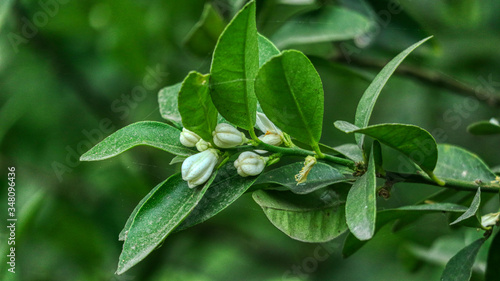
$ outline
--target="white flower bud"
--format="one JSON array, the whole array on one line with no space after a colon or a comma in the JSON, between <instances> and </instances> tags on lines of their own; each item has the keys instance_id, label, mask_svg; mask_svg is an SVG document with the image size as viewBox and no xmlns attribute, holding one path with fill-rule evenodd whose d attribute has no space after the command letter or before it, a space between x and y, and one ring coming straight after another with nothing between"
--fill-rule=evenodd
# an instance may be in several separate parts
<instances>
[{"instance_id":1,"label":"white flower bud","mask_svg":"<svg viewBox=\"0 0 500 281\"><path fill-rule=\"evenodd\" d=\"M192 188L202 184L206 182L210 177L214 168L218 161L218 155L217 150L213 149L209 149L202 152L196 154L189 157L183 162L181 170L182 170L182 179L188 182L188 186Z\"/></svg>"},{"instance_id":2,"label":"white flower bud","mask_svg":"<svg viewBox=\"0 0 500 281\"><path fill-rule=\"evenodd\" d=\"M265 167L266 161L267 163L267 158L258 155L258 154L248 151L247 151L240 154L238 158L234 163L236 169L238 174L243 177L251 176L255 176L261 173Z\"/></svg>"},{"instance_id":3,"label":"white flower bud","mask_svg":"<svg viewBox=\"0 0 500 281\"><path fill-rule=\"evenodd\" d=\"M271 133L279 135L283 135L282 131L273 123L272 123L264 113L258 112L256 114L256 125L259 130L265 134L269 134Z\"/></svg>"},{"instance_id":4,"label":"white flower bud","mask_svg":"<svg viewBox=\"0 0 500 281\"><path fill-rule=\"evenodd\" d=\"M200 139L196 144L196 146L197 150L201 152L206 150L210 148L211 146L211 144L210 143L205 141L202 139Z\"/></svg>"},{"instance_id":5,"label":"white flower bud","mask_svg":"<svg viewBox=\"0 0 500 281\"><path fill-rule=\"evenodd\" d=\"M226 123L221 123L216 126L215 131L211 134L213 134L213 141L215 145L221 148L229 148L237 146L243 144L246 139L245 135L241 132L231 125Z\"/></svg>"},{"instance_id":6,"label":"white flower bud","mask_svg":"<svg viewBox=\"0 0 500 281\"><path fill-rule=\"evenodd\" d=\"M259 136L258 138L263 142L270 145L279 146L282 142L282 138L280 135L273 133L267 133L267 134Z\"/></svg>"},{"instance_id":7,"label":"white flower bud","mask_svg":"<svg viewBox=\"0 0 500 281\"><path fill-rule=\"evenodd\" d=\"M202 138L195 133L191 131L184 128L183 128L181 133L180 136L180 140L181 144L187 147L195 147L197 142Z\"/></svg>"}]
</instances>

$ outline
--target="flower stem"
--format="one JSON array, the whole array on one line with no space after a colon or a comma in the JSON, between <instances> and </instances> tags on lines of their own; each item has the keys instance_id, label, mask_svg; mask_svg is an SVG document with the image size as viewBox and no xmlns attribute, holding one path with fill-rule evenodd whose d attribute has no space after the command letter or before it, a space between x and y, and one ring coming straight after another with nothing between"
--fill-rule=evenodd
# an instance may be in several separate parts
<instances>
[{"instance_id":1,"label":"flower stem","mask_svg":"<svg viewBox=\"0 0 500 281\"><path fill-rule=\"evenodd\" d=\"M256 149L260 149L276 153L279 153L284 156L314 156L318 154L316 152L300 148L296 146L291 148L281 147L275 146L260 142L253 147ZM330 155L324 154L320 152L319 158L325 160L325 161L334 163L346 166L352 169L356 168L355 167L355 163L351 160Z\"/></svg>"}]
</instances>

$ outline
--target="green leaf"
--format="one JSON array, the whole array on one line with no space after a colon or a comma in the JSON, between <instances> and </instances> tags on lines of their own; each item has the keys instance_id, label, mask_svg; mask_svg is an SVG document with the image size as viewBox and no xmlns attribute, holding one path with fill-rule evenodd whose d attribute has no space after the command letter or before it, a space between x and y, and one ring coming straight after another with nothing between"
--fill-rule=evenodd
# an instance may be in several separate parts
<instances>
[{"instance_id":1,"label":"green leaf","mask_svg":"<svg viewBox=\"0 0 500 281\"><path fill-rule=\"evenodd\" d=\"M449 203L437 203L433 204L429 204L406 206L398 208L379 211L377 214L375 233L388 223L397 219L412 219L416 216L420 216L427 213L444 212L465 212L467 208L460 205ZM351 234L349 234L345 241L342 253L344 258L349 257L362 247L367 241L361 241L357 239Z\"/></svg>"},{"instance_id":2,"label":"green leaf","mask_svg":"<svg viewBox=\"0 0 500 281\"><path fill-rule=\"evenodd\" d=\"M494 180L496 176L482 160L476 155L462 148L447 144L438 144L438 155L439 155L436 167L434 170L434 174L438 177L448 182L476 183L481 182L485 184L489 183Z\"/></svg>"},{"instance_id":3,"label":"green leaf","mask_svg":"<svg viewBox=\"0 0 500 281\"><path fill-rule=\"evenodd\" d=\"M355 162L362 162L364 161L363 157L362 152L359 147L355 144L345 144L332 148L336 151L350 159L354 161Z\"/></svg>"},{"instance_id":4,"label":"green leaf","mask_svg":"<svg viewBox=\"0 0 500 281\"><path fill-rule=\"evenodd\" d=\"M169 164L170 165L176 164L177 163L181 163L186 159L188 158L184 156L176 156L174 157L173 157Z\"/></svg>"},{"instance_id":5,"label":"green leaf","mask_svg":"<svg viewBox=\"0 0 500 281\"><path fill-rule=\"evenodd\" d=\"M186 37L184 43L190 51L199 56L204 57L212 53L219 37L226 25L223 19L213 7L211 3L206 3L200 19L191 30Z\"/></svg>"},{"instance_id":6,"label":"green leaf","mask_svg":"<svg viewBox=\"0 0 500 281\"><path fill-rule=\"evenodd\" d=\"M395 124L383 124L375 125L364 128L356 128L356 126L343 121L336 121L334 126L348 133L361 133L367 135L376 139L382 143L402 153L411 159L427 173L432 173L436 165L438 156L438 152L436 143L432 135L422 128L413 125Z\"/></svg>"},{"instance_id":7,"label":"green leaf","mask_svg":"<svg viewBox=\"0 0 500 281\"><path fill-rule=\"evenodd\" d=\"M469 281L472 274L472 268L478 252L484 242L484 238L480 238L474 242L470 245L459 251L456 255L452 257L446 265L445 269L441 277L441 281Z\"/></svg>"},{"instance_id":8,"label":"green leaf","mask_svg":"<svg viewBox=\"0 0 500 281\"><path fill-rule=\"evenodd\" d=\"M395 70L404 59L415 49L426 41L432 37L428 37L409 47L394 58L382 69L365 91L358 104L355 116L355 125L361 128L367 127L374 107L380 93L382 89ZM356 141L361 148L363 148L364 139L364 135L355 135Z\"/></svg>"},{"instance_id":9,"label":"green leaf","mask_svg":"<svg viewBox=\"0 0 500 281\"><path fill-rule=\"evenodd\" d=\"M376 183L375 166L373 154L373 150L372 148L367 170L352 186L348 194L346 202L346 216L347 224L352 234L360 240L367 240L371 239L375 232L376 214Z\"/></svg>"},{"instance_id":10,"label":"green leaf","mask_svg":"<svg viewBox=\"0 0 500 281\"><path fill-rule=\"evenodd\" d=\"M340 201L333 190L320 191L306 195L297 195L287 191L270 191L259 190L254 192L252 196L256 203L261 206L265 214L272 224L287 235L294 239L305 242L320 243L329 241L337 237L346 231L344 202Z\"/></svg>"},{"instance_id":11,"label":"green leaf","mask_svg":"<svg viewBox=\"0 0 500 281\"><path fill-rule=\"evenodd\" d=\"M180 114L178 110L178 95L182 85L182 83L177 83L177 84L170 86L164 88L159 91L158 98L159 107L161 116L165 119L172 122L175 125L180 128L182 127L182 119Z\"/></svg>"},{"instance_id":12,"label":"green leaf","mask_svg":"<svg viewBox=\"0 0 500 281\"><path fill-rule=\"evenodd\" d=\"M324 6L323 8L294 17L289 20L279 29L272 35L271 40L281 49L291 45L308 44L346 40L352 39L368 31L371 25L368 19L358 13L341 7L329 6Z\"/></svg>"},{"instance_id":13,"label":"green leaf","mask_svg":"<svg viewBox=\"0 0 500 281\"><path fill-rule=\"evenodd\" d=\"M118 268L116 273L120 275L142 260L161 244L166 237L170 234L197 205L215 177L216 173L214 173L209 181L201 188L189 188L187 184L182 178L181 174L175 174L158 186L150 196L146 199L137 211L128 231L119 260Z\"/></svg>"},{"instance_id":14,"label":"green leaf","mask_svg":"<svg viewBox=\"0 0 500 281\"><path fill-rule=\"evenodd\" d=\"M234 159L233 159L220 168L216 177L210 187L194 209L189 215L176 229L176 231L183 230L205 221L216 215L230 205L246 192L250 186L254 183L257 177L242 177L238 175L235 167L234 166Z\"/></svg>"},{"instance_id":15,"label":"green leaf","mask_svg":"<svg viewBox=\"0 0 500 281\"><path fill-rule=\"evenodd\" d=\"M256 107L257 101L254 90L254 80L258 70L259 60L258 40L255 17L256 6L253 0L240 11L226 27L219 39L214 51L211 69L211 95L214 104L223 117L235 125L253 132L256 116Z\"/></svg>"},{"instance_id":16,"label":"green leaf","mask_svg":"<svg viewBox=\"0 0 500 281\"><path fill-rule=\"evenodd\" d=\"M184 81L180 90L178 99L179 103L179 111L182 118L183 126L189 130L197 134L206 141L212 141L212 133L217 125L218 114L217 110L213 104L210 96L209 87L209 75L203 75L192 70L188 75Z\"/></svg>"},{"instance_id":17,"label":"green leaf","mask_svg":"<svg viewBox=\"0 0 500 281\"><path fill-rule=\"evenodd\" d=\"M259 69L265 63L271 59L272 57L280 54L280 52L274 44L268 39L259 33L258 36L259 58Z\"/></svg>"},{"instance_id":18,"label":"green leaf","mask_svg":"<svg viewBox=\"0 0 500 281\"><path fill-rule=\"evenodd\" d=\"M500 232L497 232L492 242L488 251L487 266L486 265L485 281L493 281L497 280L500 275L500 266L499 268L500 262Z\"/></svg>"},{"instance_id":19,"label":"green leaf","mask_svg":"<svg viewBox=\"0 0 500 281\"><path fill-rule=\"evenodd\" d=\"M297 162L280 167L261 174L255 183L256 184L275 183L286 187L295 194L307 194L335 183L351 181L354 179L352 176L353 171L341 165L330 165L319 162L312 168L307 177L307 181L298 185L295 179L295 175L298 174L304 165L302 162Z\"/></svg>"},{"instance_id":20,"label":"green leaf","mask_svg":"<svg viewBox=\"0 0 500 281\"><path fill-rule=\"evenodd\" d=\"M179 139L181 131L164 123L149 121L144 121L132 124L121 129L112 134L96 145L80 157L80 161L94 161L107 159L115 156L135 146L144 145L155 147L176 155L183 156L189 156L197 152L182 145Z\"/></svg>"},{"instance_id":21,"label":"green leaf","mask_svg":"<svg viewBox=\"0 0 500 281\"><path fill-rule=\"evenodd\" d=\"M278 127L296 139L309 145L316 149L321 136L324 105L324 96L321 80L313 65L305 55L297 51L290 50L282 52L280 55L274 57L261 67L257 76L255 85L257 97L264 112L271 121Z\"/></svg>"},{"instance_id":22,"label":"green leaf","mask_svg":"<svg viewBox=\"0 0 500 281\"><path fill-rule=\"evenodd\" d=\"M482 121L471 124L467 127L467 131L472 134L475 135L487 135L500 134L500 126L496 120L492 119L493 120L487 121Z\"/></svg>"},{"instance_id":23,"label":"green leaf","mask_svg":"<svg viewBox=\"0 0 500 281\"><path fill-rule=\"evenodd\" d=\"M476 215L477 212L480 206L481 200L481 188L479 187L469 208L463 214L450 224L451 225L456 224L460 222L468 219Z\"/></svg>"}]
</instances>

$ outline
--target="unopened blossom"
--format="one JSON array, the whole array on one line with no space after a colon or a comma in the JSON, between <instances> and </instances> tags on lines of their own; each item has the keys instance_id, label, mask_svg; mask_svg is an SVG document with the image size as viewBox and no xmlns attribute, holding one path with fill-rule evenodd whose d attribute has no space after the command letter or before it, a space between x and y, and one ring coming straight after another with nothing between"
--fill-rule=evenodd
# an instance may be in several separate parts
<instances>
[{"instance_id":1,"label":"unopened blossom","mask_svg":"<svg viewBox=\"0 0 500 281\"><path fill-rule=\"evenodd\" d=\"M238 174L243 177L251 176L255 176L261 173L265 167L266 161L267 163L267 158L261 156L253 152L247 151L240 154L238 158L234 163L236 169Z\"/></svg>"},{"instance_id":2,"label":"unopened blossom","mask_svg":"<svg viewBox=\"0 0 500 281\"><path fill-rule=\"evenodd\" d=\"M208 149L204 151L196 154L189 157L183 162L181 170L182 172L182 179L188 182L188 187L193 188L206 182L210 177L214 168L218 161L219 156L217 150L213 149Z\"/></svg>"},{"instance_id":3,"label":"unopened blossom","mask_svg":"<svg viewBox=\"0 0 500 281\"><path fill-rule=\"evenodd\" d=\"M180 140L181 144L187 147L195 147L197 142L202 138L195 133L187 129L183 128L181 133L180 136Z\"/></svg>"},{"instance_id":4,"label":"unopened blossom","mask_svg":"<svg viewBox=\"0 0 500 281\"><path fill-rule=\"evenodd\" d=\"M245 142L246 138L244 134L231 125L226 123L221 123L216 126L215 131L212 133L213 137L213 141L216 146L222 148L230 148L241 145Z\"/></svg>"}]
</instances>

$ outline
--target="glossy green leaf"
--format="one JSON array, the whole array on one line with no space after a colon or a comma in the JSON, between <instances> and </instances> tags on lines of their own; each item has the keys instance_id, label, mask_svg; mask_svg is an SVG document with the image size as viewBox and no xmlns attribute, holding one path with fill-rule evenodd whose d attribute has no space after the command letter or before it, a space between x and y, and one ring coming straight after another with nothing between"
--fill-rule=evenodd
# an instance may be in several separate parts
<instances>
[{"instance_id":1,"label":"glossy green leaf","mask_svg":"<svg viewBox=\"0 0 500 281\"><path fill-rule=\"evenodd\" d=\"M364 161L361 149L355 144L345 144L332 148L336 151L350 159L356 162L362 162Z\"/></svg>"},{"instance_id":2,"label":"glossy green leaf","mask_svg":"<svg viewBox=\"0 0 500 281\"><path fill-rule=\"evenodd\" d=\"M181 130L160 122L145 121L132 124L121 129L115 132L96 145L80 157L80 161L94 161L107 159L115 156L135 146L144 145L157 148L179 156L189 156L197 152L182 145L179 139Z\"/></svg>"},{"instance_id":3,"label":"glossy green leaf","mask_svg":"<svg viewBox=\"0 0 500 281\"><path fill-rule=\"evenodd\" d=\"M303 14L292 18L288 21L272 35L271 40L281 49L291 45L308 44L346 40L352 39L368 31L371 25L368 19L358 13L341 7L329 6L323 6L321 9Z\"/></svg>"},{"instance_id":4,"label":"glossy green leaf","mask_svg":"<svg viewBox=\"0 0 500 281\"><path fill-rule=\"evenodd\" d=\"M206 3L200 19L191 30L186 37L184 43L189 50L195 54L204 57L211 54L215 46L220 35L223 31L226 25L226 24L221 16L213 7L211 3Z\"/></svg>"},{"instance_id":5,"label":"glossy green leaf","mask_svg":"<svg viewBox=\"0 0 500 281\"><path fill-rule=\"evenodd\" d=\"M361 128L367 127L374 107L380 93L382 89L395 70L404 59L415 49L426 41L432 37L428 37L409 47L394 58L382 69L365 91L358 104L355 116L355 125ZM363 147L364 139L364 135L355 135L356 141L361 148Z\"/></svg>"},{"instance_id":6,"label":"glossy green leaf","mask_svg":"<svg viewBox=\"0 0 500 281\"><path fill-rule=\"evenodd\" d=\"M280 54L280 52L274 44L268 39L259 33L258 36L259 58L259 69L265 63L271 59L272 57Z\"/></svg>"},{"instance_id":7,"label":"glossy green leaf","mask_svg":"<svg viewBox=\"0 0 500 281\"><path fill-rule=\"evenodd\" d=\"M254 80L258 70L259 64L259 59L258 40L255 17L256 8L254 0L245 6L233 19L226 27L219 39L214 51L211 69L211 95L214 104L222 116L230 122L244 129L250 130L254 127L256 115L256 108L257 100L255 96L254 85Z\"/></svg>"},{"instance_id":8,"label":"glossy green leaf","mask_svg":"<svg viewBox=\"0 0 500 281\"><path fill-rule=\"evenodd\" d=\"M476 155L462 148L447 144L438 144L438 155L439 153L437 164L434 173L437 177L441 178L448 182L461 182L472 183L480 182L487 184L495 180L495 175L483 161Z\"/></svg>"},{"instance_id":9,"label":"glossy green leaf","mask_svg":"<svg viewBox=\"0 0 500 281\"><path fill-rule=\"evenodd\" d=\"M465 212L467 208L460 205L449 203L436 203L432 204L414 205L391 209L383 210L378 212L376 222L375 233L388 223L397 219L412 219L416 216L420 216L424 214L440 212ZM353 235L349 233L344 243L344 247L341 254L346 258L352 255L364 245L368 241L360 241Z\"/></svg>"},{"instance_id":10,"label":"glossy green leaf","mask_svg":"<svg viewBox=\"0 0 500 281\"><path fill-rule=\"evenodd\" d=\"M182 127L182 119L180 113L178 109L178 95L182 85L182 83L177 83L177 84L170 86L164 88L159 91L158 98L159 107L161 116L165 119L171 122L178 127Z\"/></svg>"},{"instance_id":11,"label":"glossy green leaf","mask_svg":"<svg viewBox=\"0 0 500 281\"><path fill-rule=\"evenodd\" d=\"M256 203L260 205L270 222L287 235L294 239L305 242L320 243L329 241L339 236L347 230L347 226L345 220L345 213L344 202L340 201L334 192L330 190L320 191L305 195L299 195L286 191L269 191L259 190L254 192L252 196Z\"/></svg>"},{"instance_id":12,"label":"glossy green leaf","mask_svg":"<svg viewBox=\"0 0 500 281\"><path fill-rule=\"evenodd\" d=\"M438 152L436 143L432 135L422 128L413 125L397 124L383 124L375 125L364 128L360 128L356 129L356 126L343 121L334 122L336 127L348 133L361 133L367 135L376 139L382 143L406 155L426 172L431 173L434 169L436 165L438 156Z\"/></svg>"},{"instance_id":13,"label":"glossy green leaf","mask_svg":"<svg viewBox=\"0 0 500 281\"><path fill-rule=\"evenodd\" d=\"M446 265L445 269L441 277L441 281L469 281L472 274L472 268L478 252L484 242L483 238L477 240L468 246L461 250L454 256L450 260Z\"/></svg>"},{"instance_id":14,"label":"glossy green leaf","mask_svg":"<svg viewBox=\"0 0 500 281\"><path fill-rule=\"evenodd\" d=\"M500 126L497 120L493 119L489 121L482 121L471 124L467 127L467 131L472 134L475 135L487 135L500 134Z\"/></svg>"},{"instance_id":15,"label":"glossy green leaf","mask_svg":"<svg viewBox=\"0 0 500 281\"><path fill-rule=\"evenodd\" d=\"M500 232L497 232L493 239L489 249L488 252L487 264L485 276L485 281L493 281L497 280L500 275Z\"/></svg>"},{"instance_id":16,"label":"glossy green leaf","mask_svg":"<svg viewBox=\"0 0 500 281\"><path fill-rule=\"evenodd\" d=\"M129 269L142 260L161 244L166 237L173 231L196 206L214 179L216 172L211 178L203 187L189 188L186 181L182 180L182 176L178 174L173 175L159 186L154 191L143 203L137 211L128 231L125 236L125 240L122 252L119 259L117 274L121 274Z\"/></svg>"},{"instance_id":17,"label":"glossy green leaf","mask_svg":"<svg viewBox=\"0 0 500 281\"><path fill-rule=\"evenodd\" d=\"M209 85L209 75L203 75L192 70L188 75L182 84L178 97L179 105L179 111L182 118L183 126L189 130L194 132L206 141L212 141L212 132L216 129L218 114L217 110L213 104L210 96Z\"/></svg>"},{"instance_id":18,"label":"glossy green leaf","mask_svg":"<svg viewBox=\"0 0 500 281\"><path fill-rule=\"evenodd\" d=\"M234 158L219 169L216 177L210 187L195 208L183 222L177 227L176 231L183 230L205 221L216 215L230 205L246 192L250 186L254 183L257 177L242 177L238 175L234 165Z\"/></svg>"},{"instance_id":19,"label":"glossy green leaf","mask_svg":"<svg viewBox=\"0 0 500 281\"><path fill-rule=\"evenodd\" d=\"M305 55L297 51L291 50L282 52L280 55L274 57L261 67L258 74L255 85L257 97L264 112L273 123L280 128L296 139L313 147L317 147L321 136L324 105L324 96L321 80L313 65Z\"/></svg>"},{"instance_id":20,"label":"glossy green leaf","mask_svg":"<svg viewBox=\"0 0 500 281\"><path fill-rule=\"evenodd\" d=\"M355 178L352 175L353 171L341 165L330 165L319 162L312 168L307 177L307 181L298 185L294 175L298 174L304 165L301 161L287 165L262 173L254 184L275 183L286 187L296 194L307 194L335 183L351 181Z\"/></svg>"},{"instance_id":21,"label":"glossy green leaf","mask_svg":"<svg viewBox=\"0 0 500 281\"><path fill-rule=\"evenodd\" d=\"M463 214L450 224L451 225L456 224L460 222L468 219L476 215L477 212L480 206L481 200L481 188L478 188L478 189L469 208Z\"/></svg>"},{"instance_id":22,"label":"glossy green leaf","mask_svg":"<svg viewBox=\"0 0 500 281\"><path fill-rule=\"evenodd\" d=\"M367 170L352 186L348 194L346 202L346 214L347 224L352 234L360 240L367 240L371 239L375 232L376 214L376 183L375 166L373 154L373 149L369 159Z\"/></svg>"}]
</instances>

